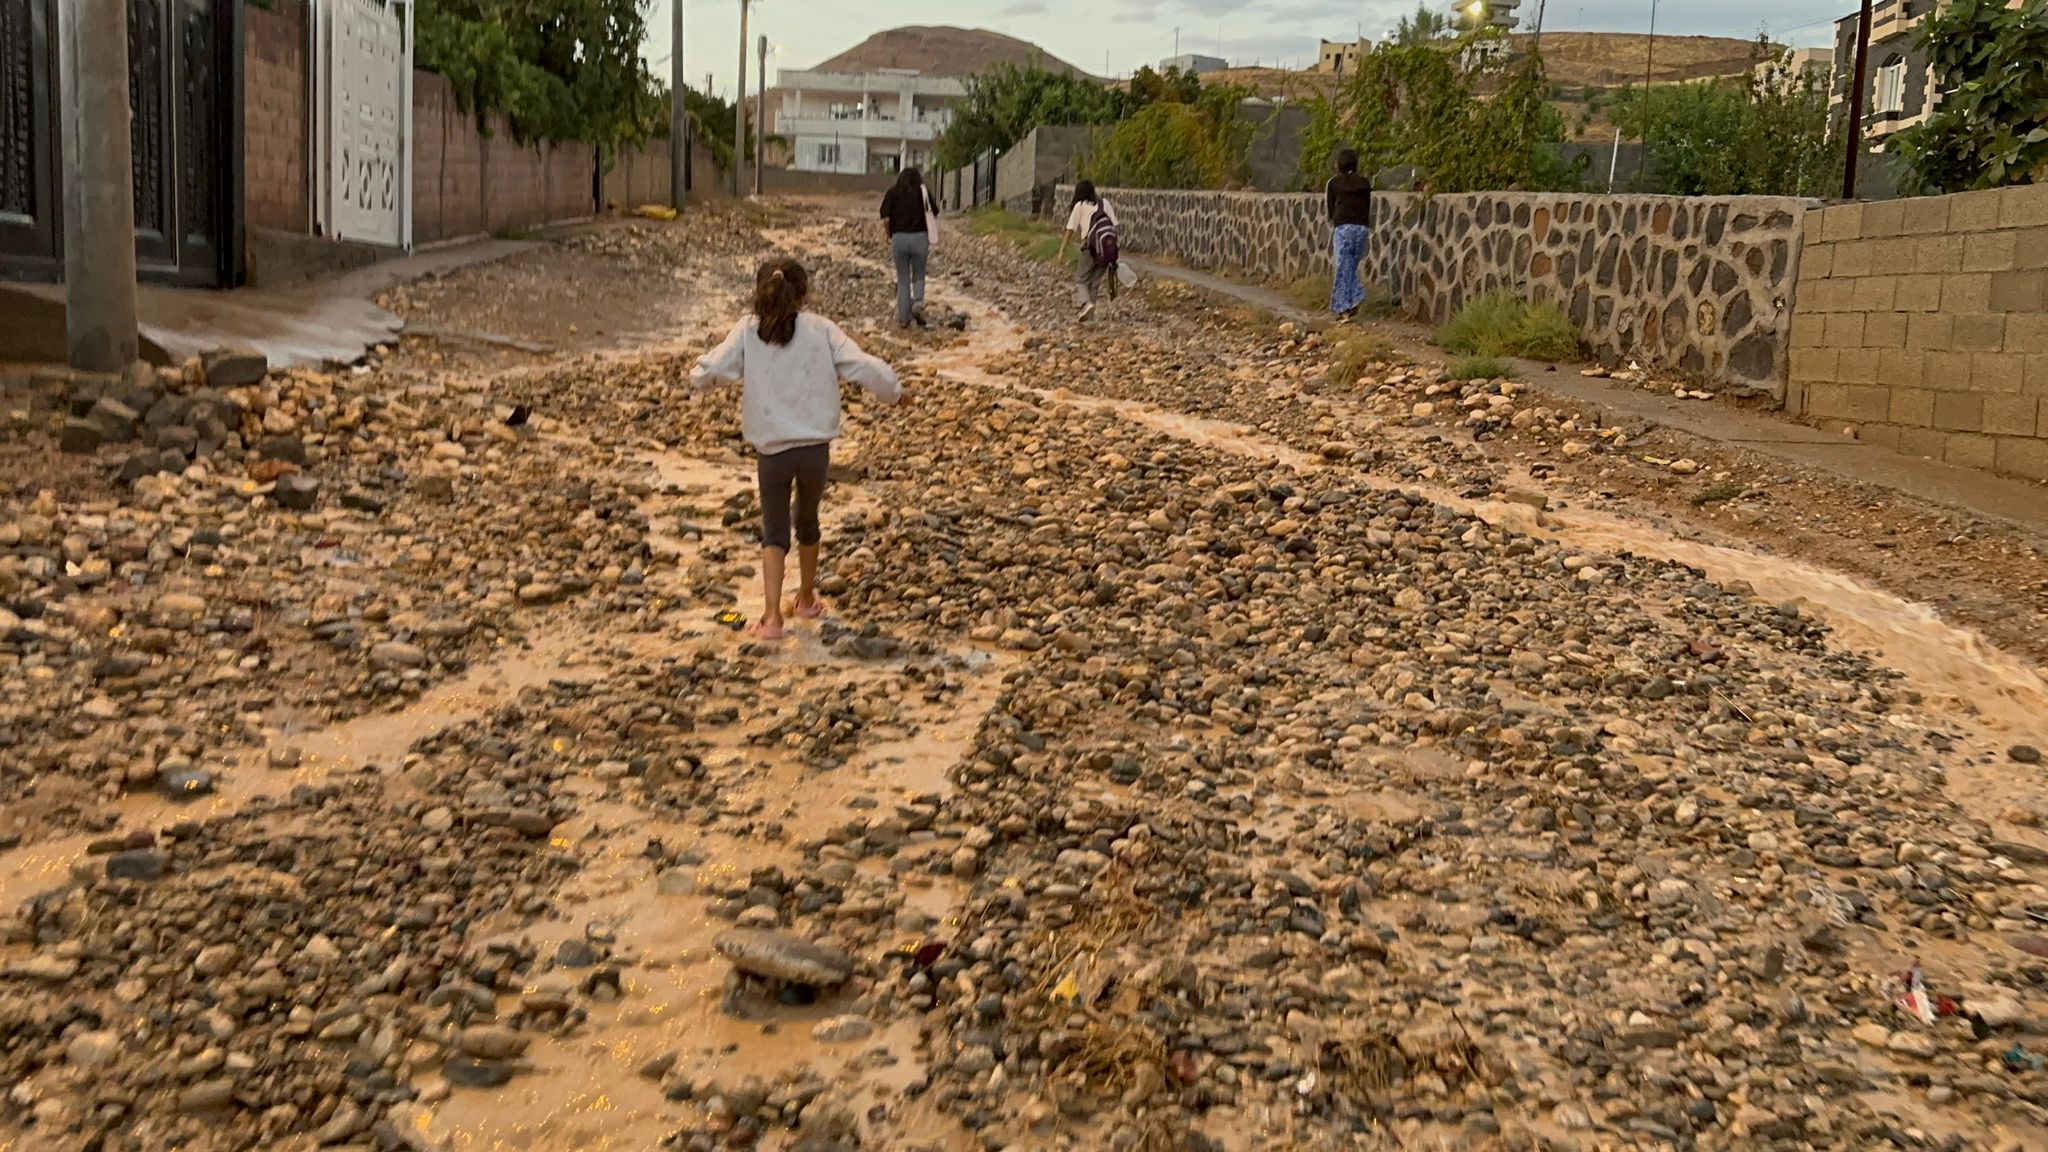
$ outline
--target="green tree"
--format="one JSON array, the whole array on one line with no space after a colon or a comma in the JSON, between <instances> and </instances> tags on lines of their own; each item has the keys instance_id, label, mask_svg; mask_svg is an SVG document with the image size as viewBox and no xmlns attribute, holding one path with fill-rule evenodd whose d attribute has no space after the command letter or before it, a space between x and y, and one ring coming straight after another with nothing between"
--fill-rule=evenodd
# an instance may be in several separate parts
<instances>
[{"instance_id":1,"label":"green tree","mask_svg":"<svg viewBox=\"0 0 2048 1152\"><path fill-rule=\"evenodd\" d=\"M1084 174L1098 183L1120 187L1194 189L1241 186L1249 180L1248 149L1255 128L1240 113L1241 103L1251 95L1249 89L1231 85L1202 86L1195 101L1163 100L1150 103L1113 126L1097 130L1083 165Z\"/></svg>"},{"instance_id":2,"label":"green tree","mask_svg":"<svg viewBox=\"0 0 2048 1152\"><path fill-rule=\"evenodd\" d=\"M1532 51L1510 60L1500 53L1466 52L1474 37L1408 44L1392 41L1376 46L1332 95L1311 98L1302 161L1303 180L1313 186L1327 175L1333 154L1343 146L1356 149L1367 172L1411 165L1417 187L1427 191L1465 191L1572 187L1574 175L1557 160L1564 135L1563 117L1545 100L1549 87L1541 57Z\"/></svg>"},{"instance_id":3,"label":"green tree","mask_svg":"<svg viewBox=\"0 0 2048 1152\"><path fill-rule=\"evenodd\" d=\"M1122 112L1127 115L1153 103L1195 103L1202 97L1203 88L1199 75L1192 70L1184 70L1176 66L1169 66L1161 73L1148 66L1141 66L1133 76L1124 93Z\"/></svg>"},{"instance_id":4,"label":"green tree","mask_svg":"<svg viewBox=\"0 0 2048 1152\"><path fill-rule=\"evenodd\" d=\"M1660 182L1660 190L1677 195L1727 195L1737 193L1742 182L1737 148L1747 129L1748 109L1743 89L1735 84L1708 80L1658 86L1645 90L1623 89L1613 114L1618 129L1626 136L1646 141L1648 162Z\"/></svg>"},{"instance_id":5,"label":"green tree","mask_svg":"<svg viewBox=\"0 0 2048 1152\"><path fill-rule=\"evenodd\" d=\"M461 107L476 114L503 112L518 140L582 140L609 148L646 139L660 125L661 93L641 58L647 0L420 0L416 18L416 55L420 65L449 78Z\"/></svg>"},{"instance_id":6,"label":"green tree","mask_svg":"<svg viewBox=\"0 0 2048 1152\"><path fill-rule=\"evenodd\" d=\"M1392 40L1398 45L1411 47L1427 44L1448 35L1451 30L1449 18L1420 2L1413 16L1403 17L1398 21L1392 34Z\"/></svg>"},{"instance_id":7,"label":"green tree","mask_svg":"<svg viewBox=\"0 0 2048 1152\"><path fill-rule=\"evenodd\" d=\"M1925 191L1951 192L2048 181L2048 37L2048 0L2030 0L2017 7L2007 7L2004 0L1956 0L1922 23L1919 33L1944 94L1938 110L1927 121L1894 134L1886 143L1906 158L1914 183Z\"/></svg>"},{"instance_id":8,"label":"green tree","mask_svg":"<svg viewBox=\"0 0 2048 1152\"><path fill-rule=\"evenodd\" d=\"M1827 195L1840 173L1830 134L1826 82L1821 72L1791 68L1788 53L1760 40L1763 65L1745 77L1656 86L1644 91L1623 89L1615 105L1615 123L1625 134L1646 140L1649 165L1662 191L1683 195Z\"/></svg>"},{"instance_id":9,"label":"green tree","mask_svg":"<svg viewBox=\"0 0 2048 1152\"><path fill-rule=\"evenodd\" d=\"M935 162L940 169L958 168L986 151L1005 152L1040 125L1097 125L1115 121L1123 107L1116 95L1092 80L1069 73L1005 63L967 80L967 98L955 107L948 125L935 142Z\"/></svg>"}]
</instances>

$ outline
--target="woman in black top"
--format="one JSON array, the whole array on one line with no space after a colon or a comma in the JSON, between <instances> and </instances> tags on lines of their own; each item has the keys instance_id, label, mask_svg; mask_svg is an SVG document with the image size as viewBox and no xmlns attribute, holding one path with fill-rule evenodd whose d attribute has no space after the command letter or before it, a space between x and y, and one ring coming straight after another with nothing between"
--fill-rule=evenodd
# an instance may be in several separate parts
<instances>
[{"instance_id":1,"label":"woman in black top","mask_svg":"<svg viewBox=\"0 0 2048 1152\"><path fill-rule=\"evenodd\" d=\"M880 215L890 243L897 276L897 321L899 328L906 328L914 321L921 327L926 325L924 302L926 270L931 248L931 229L935 215L934 205L916 168L907 166L882 199Z\"/></svg>"},{"instance_id":2,"label":"woman in black top","mask_svg":"<svg viewBox=\"0 0 2048 1152\"><path fill-rule=\"evenodd\" d=\"M1354 317L1366 294L1360 275L1360 266L1368 251L1372 218L1372 183L1358 172L1359 160L1356 151L1346 148L1336 156L1337 173L1326 185L1326 212L1333 227L1334 275L1330 309L1344 323Z\"/></svg>"}]
</instances>

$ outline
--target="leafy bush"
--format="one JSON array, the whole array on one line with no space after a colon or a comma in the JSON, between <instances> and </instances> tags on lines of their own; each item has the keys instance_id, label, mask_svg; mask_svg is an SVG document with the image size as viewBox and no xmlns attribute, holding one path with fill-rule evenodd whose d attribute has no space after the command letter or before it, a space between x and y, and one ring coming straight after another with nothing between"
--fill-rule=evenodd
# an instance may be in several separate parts
<instances>
[{"instance_id":1,"label":"leafy bush","mask_svg":"<svg viewBox=\"0 0 2048 1152\"><path fill-rule=\"evenodd\" d=\"M1830 140L1826 73L1815 70L1794 70L1784 51L1759 40L1757 50L1765 67L1738 80L1724 79L1662 85L1645 90L1623 89L1612 114L1622 133L1646 140L1650 169L1661 182L1661 191L1681 195L1829 195L1840 178L1839 151Z\"/></svg>"},{"instance_id":2,"label":"leafy bush","mask_svg":"<svg viewBox=\"0 0 2048 1152\"><path fill-rule=\"evenodd\" d=\"M646 11L637 0L420 0L416 18L416 55L419 65L448 78L460 107L473 114L504 113L518 141L579 140L609 148L646 139L663 122L660 91L638 50L646 33Z\"/></svg>"},{"instance_id":3,"label":"leafy bush","mask_svg":"<svg viewBox=\"0 0 2048 1152\"><path fill-rule=\"evenodd\" d=\"M1198 101L1152 103L1111 127L1096 131L1082 173L1103 186L1176 189L1221 188L1248 182L1248 150L1254 127L1239 114L1239 107L1250 91L1237 86L1217 85L1203 88Z\"/></svg>"},{"instance_id":4,"label":"leafy bush","mask_svg":"<svg viewBox=\"0 0 2048 1152\"><path fill-rule=\"evenodd\" d=\"M2048 68L2048 0L2031 0L2012 8L2002 0L1956 0L1922 22L1919 35L1945 94L1932 118L1897 133L1886 145L1905 156L1917 186L1928 191L1951 192L2048 181Z\"/></svg>"},{"instance_id":5,"label":"leafy bush","mask_svg":"<svg viewBox=\"0 0 2048 1152\"><path fill-rule=\"evenodd\" d=\"M1449 352L1465 356L1490 357L1510 356L1556 361L1577 359L1581 351L1577 329L1557 304L1550 301L1529 301L1503 289L1475 297L1434 334L1438 344Z\"/></svg>"},{"instance_id":6,"label":"leafy bush","mask_svg":"<svg viewBox=\"0 0 2048 1152\"><path fill-rule=\"evenodd\" d=\"M1540 55L1532 50L1510 59L1504 53L1470 52L1475 36L1452 39L1387 40L1366 54L1334 94L1308 99L1309 123L1303 138L1301 170L1305 182L1319 187L1336 152L1347 145L1359 151L1362 171L1377 172L1404 165L1413 167L1416 188L1428 192L1574 188L1589 156L1567 165L1560 159L1564 118L1546 99L1550 90Z\"/></svg>"},{"instance_id":7,"label":"leafy bush","mask_svg":"<svg viewBox=\"0 0 2048 1152\"><path fill-rule=\"evenodd\" d=\"M962 167L986 152L1006 152L1039 126L1107 125L1120 122L1157 103L1197 103L1204 89L1197 74L1174 67L1159 71L1142 66L1123 89L1113 89L1085 76L1067 72L1056 72L1034 65L1000 64L966 80L967 98L955 107L950 121L935 143L935 167L944 170Z\"/></svg>"},{"instance_id":8,"label":"leafy bush","mask_svg":"<svg viewBox=\"0 0 2048 1152\"><path fill-rule=\"evenodd\" d=\"M1513 365L1507 361L1491 357L1466 357L1452 362L1446 369L1444 374L1447 379L1455 381L1492 379L1508 377L1514 374Z\"/></svg>"}]
</instances>

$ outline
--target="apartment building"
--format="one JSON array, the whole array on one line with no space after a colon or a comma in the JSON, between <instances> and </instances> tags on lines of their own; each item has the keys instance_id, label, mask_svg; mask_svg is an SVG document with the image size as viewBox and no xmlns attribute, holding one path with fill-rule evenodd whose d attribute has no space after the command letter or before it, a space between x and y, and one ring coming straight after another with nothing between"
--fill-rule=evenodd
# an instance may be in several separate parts
<instances>
[{"instance_id":1,"label":"apartment building","mask_svg":"<svg viewBox=\"0 0 2048 1152\"><path fill-rule=\"evenodd\" d=\"M774 130L791 142L791 168L801 171L851 174L894 173L909 165L929 169L933 142L949 121L952 107L968 95L962 78L930 75L911 69L886 68L860 74L790 69L779 72L776 85L783 97Z\"/></svg>"},{"instance_id":2,"label":"apartment building","mask_svg":"<svg viewBox=\"0 0 2048 1152\"><path fill-rule=\"evenodd\" d=\"M1917 42L1918 25L1937 7L1937 0L1880 0L1873 4L1867 57L1863 133L1873 151L1882 151L1885 138L1904 128L1927 120L1939 98L1929 59ZM1831 109L1844 116L1854 83L1859 13L1852 12L1837 21L1835 58L1841 63L1832 86Z\"/></svg>"},{"instance_id":3,"label":"apartment building","mask_svg":"<svg viewBox=\"0 0 2048 1152\"><path fill-rule=\"evenodd\" d=\"M1873 150L1882 151L1885 138L1902 129L1926 121L1940 103L1940 90L1928 56L1918 43L1919 27L1945 0L1880 0L1873 4L1866 70L1864 135ZM1830 107L1844 115L1854 81L1859 14L1853 11L1836 22L1835 76ZM2019 7L2023 0L2008 0L2008 7Z\"/></svg>"}]
</instances>

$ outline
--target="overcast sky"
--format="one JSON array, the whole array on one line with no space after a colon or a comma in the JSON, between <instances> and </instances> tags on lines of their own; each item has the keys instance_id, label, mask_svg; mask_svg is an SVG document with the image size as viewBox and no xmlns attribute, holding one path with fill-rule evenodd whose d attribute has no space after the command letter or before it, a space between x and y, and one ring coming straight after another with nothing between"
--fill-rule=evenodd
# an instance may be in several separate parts
<instances>
[{"instance_id":1,"label":"overcast sky","mask_svg":"<svg viewBox=\"0 0 2048 1152\"><path fill-rule=\"evenodd\" d=\"M1118 76L1173 55L1178 26L1181 51L1224 56L1234 62L1304 66L1314 58L1319 39L1365 35L1377 40L1415 3L1392 0L1063 0L920 0L758 0L750 17L749 38L765 33L771 43L770 84L777 68L807 68L852 46L877 30L911 24L983 27L1034 42L1081 68L1102 72ZM1718 0L1712 3L1667 0L1657 8L1657 32L1753 38L1761 29L1797 47L1832 44L1832 20L1851 9L1851 0ZM721 94L729 95L737 66L738 0L684 0L686 61L692 85L701 86L708 71ZM1643 32L1650 24L1650 0L1548 0L1544 29ZM666 75L673 0L653 0L647 56ZM1523 25L1532 24L1537 0L1523 0Z\"/></svg>"}]
</instances>

